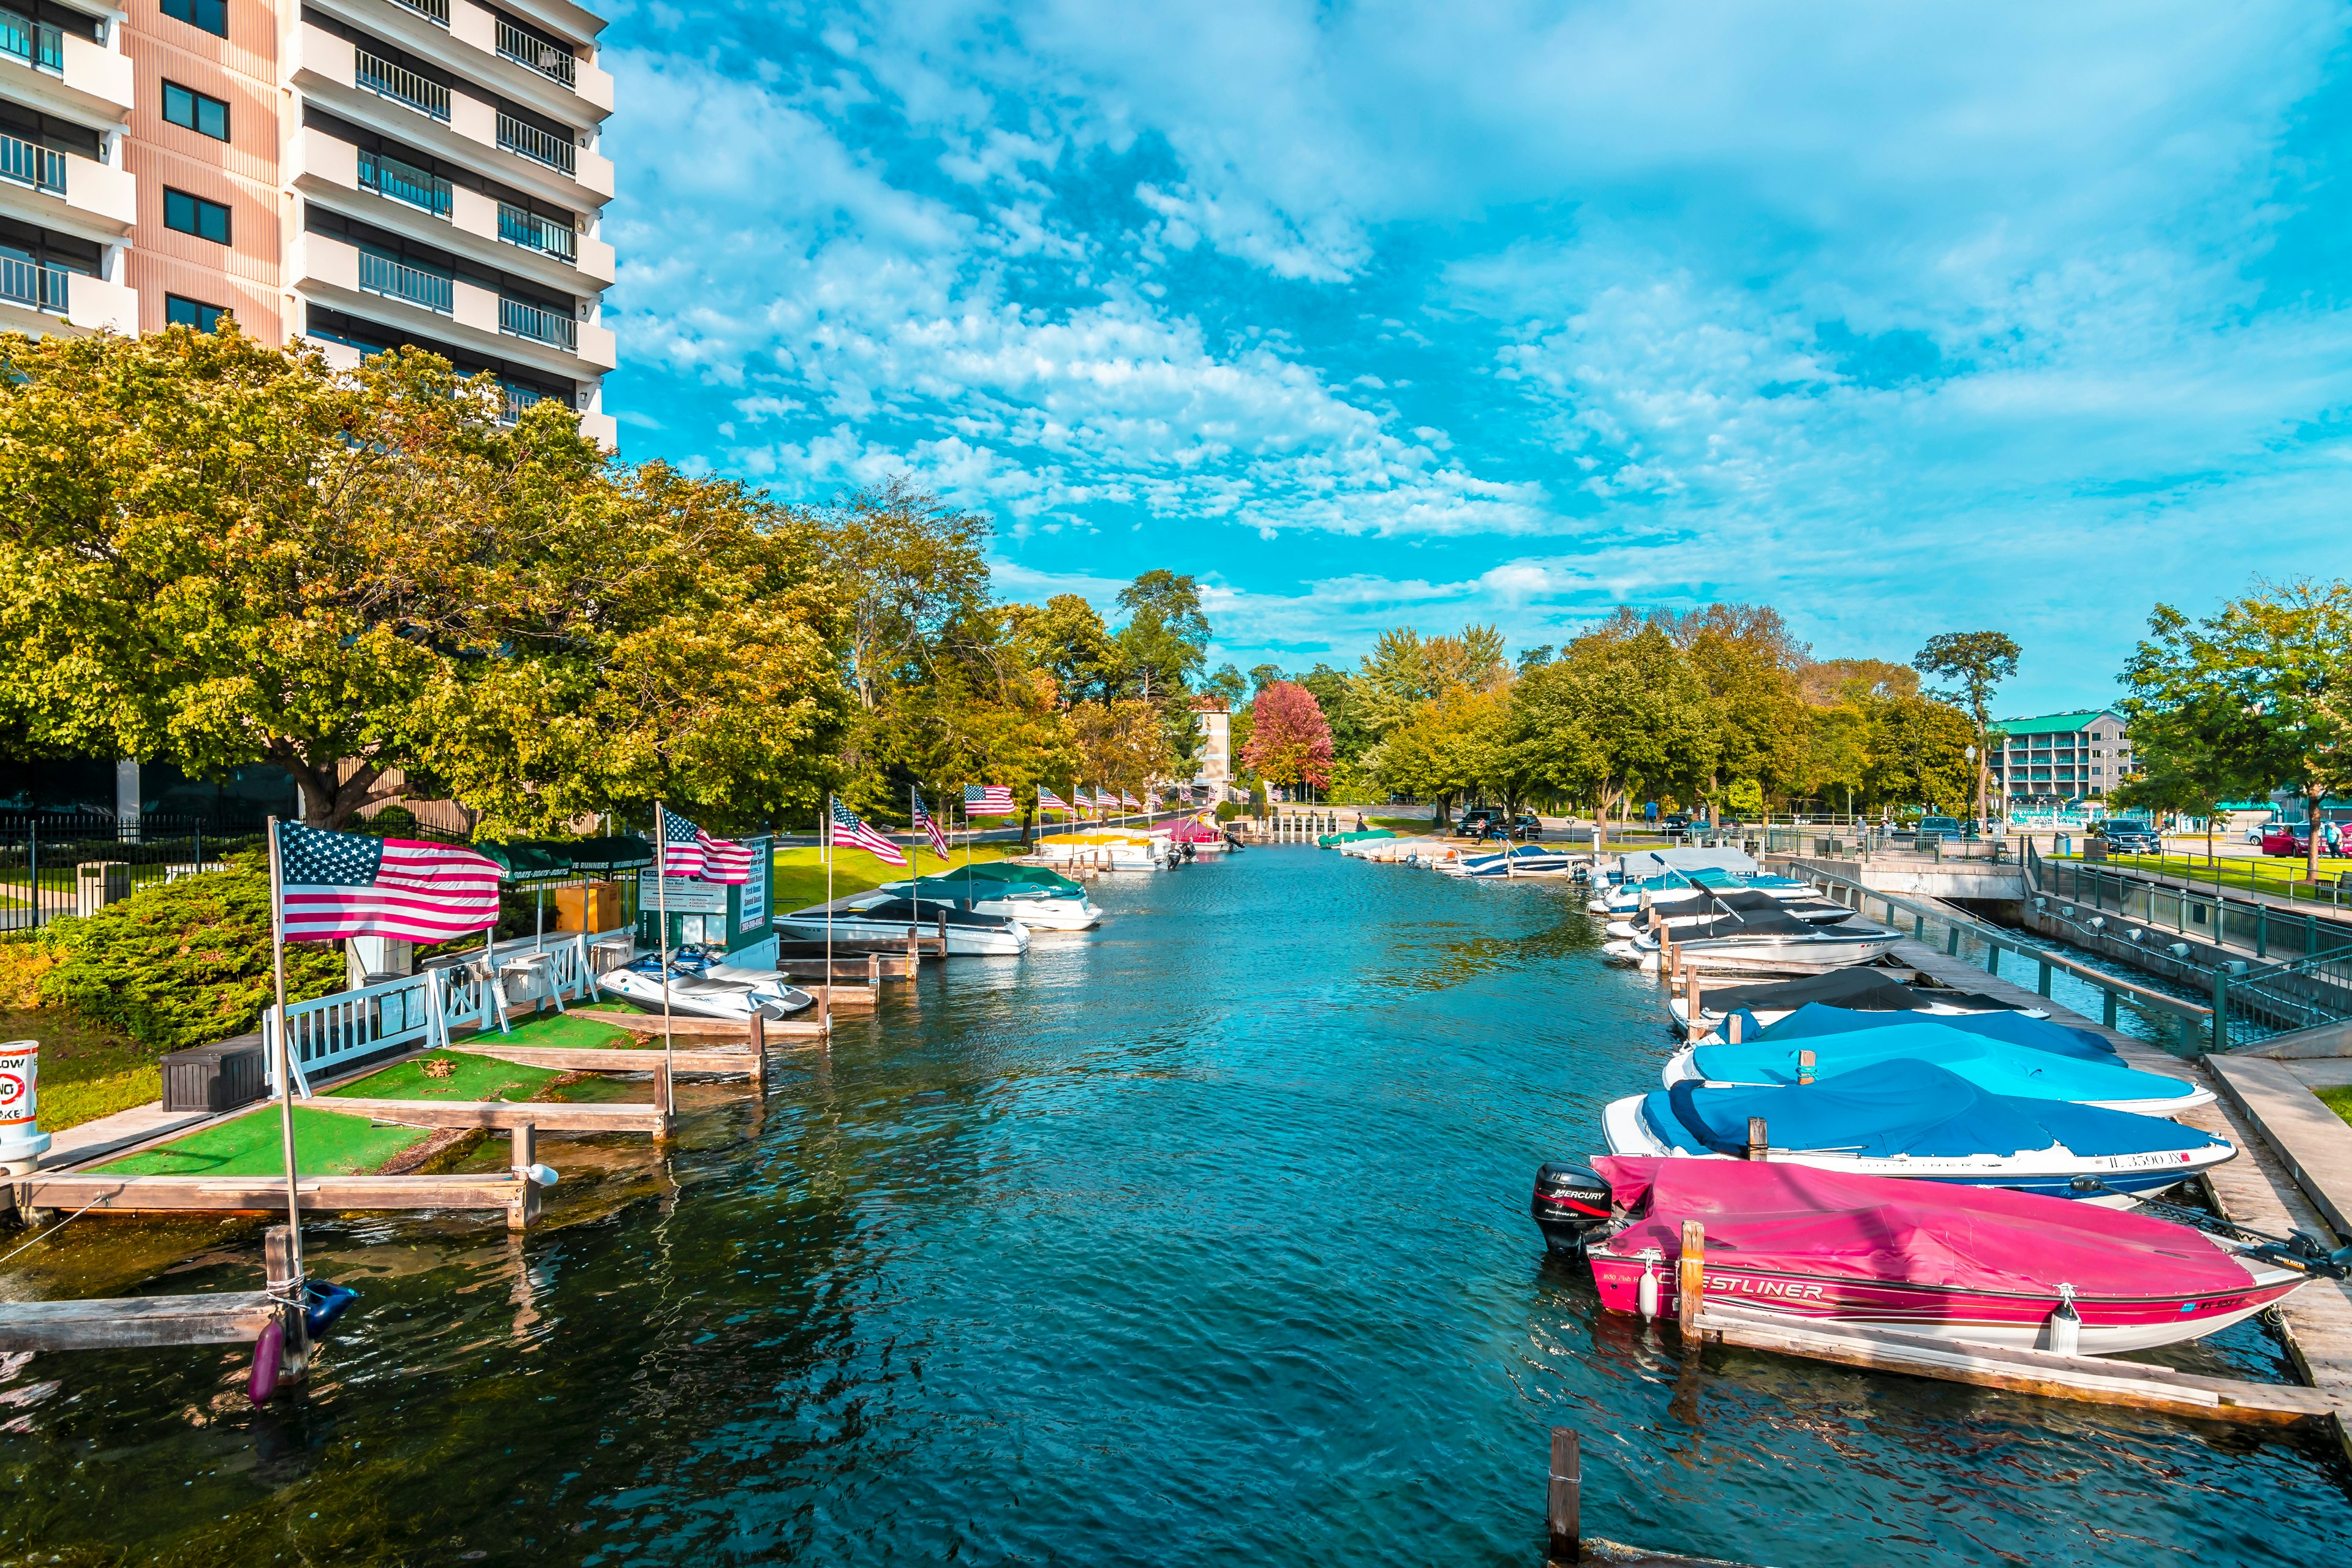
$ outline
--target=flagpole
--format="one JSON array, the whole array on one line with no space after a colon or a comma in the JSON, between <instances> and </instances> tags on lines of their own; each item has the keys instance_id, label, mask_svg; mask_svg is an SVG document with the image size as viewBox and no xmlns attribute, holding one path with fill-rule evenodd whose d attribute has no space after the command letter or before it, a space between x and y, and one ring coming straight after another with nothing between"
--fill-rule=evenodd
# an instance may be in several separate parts
<instances>
[{"instance_id":1,"label":"flagpole","mask_svg":"<svg viewBox=\"0 0 2352 1568\"><path fill-rule=\"evenodd\" d=\"M302 1301L304 1276L299 1201L299 1175L293 1116L291 1065L287 1014L284 944L283 875L278 817L268 817L269 864L273 923L273 964L278 1071L289 1233L292 1280L295 1302Z\"/></svg>"},{"instance_id":2,"label":"flagpole","mask_svg":"<svg viewBox=\"0 0 2352 1568\"><path fill-rule=\"evenodd\" d=\"M918 787L910 784L910 827L914 830L910 835L909 856L909 868L916 879L920 879L919 859L920 825L916 820L916 808L919 799Z\"/></svg>"},{"instance_id":3,"label":"flagpole","mask_svg":"<svg viewBox=\"0 0 2352 1568\"><path fill-rule=\"evenodd\" d=\"M820 823L821 854L824 863L826 875L825 903L825 983L829 988L834 979L833 932L834 921L833 836L833 811L835 798L829 792L826 811Z\"/></svg>"},{"instance_id":4,"label":"flagpole","mask_svg":"<svg viewBox=\"0 0 2352 1568\"><path fill-rule=\"evenodd\" d=\"M665 1050L665 1117L674 1113L675 1097L674 1041L672 1037L669 951L667 919L667 861L666 813L662 802L657 799L656 828L656 854L657 938L660 955Z\"/></svg>"}]
</instances>

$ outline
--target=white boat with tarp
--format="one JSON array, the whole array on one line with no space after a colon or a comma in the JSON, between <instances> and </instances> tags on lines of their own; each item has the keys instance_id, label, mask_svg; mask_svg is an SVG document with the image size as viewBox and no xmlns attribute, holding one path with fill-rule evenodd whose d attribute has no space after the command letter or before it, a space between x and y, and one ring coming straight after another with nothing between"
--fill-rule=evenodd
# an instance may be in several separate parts
<instances>
[{"instance_id":1,"label":"white boat with tarp","mask_svg":"<svg viewBox=\"0 0 2352 1568\"><path fill-rule=\"evenodd\" d=\"M974 912L1014 919L1033 931L1088 930L1099 922L1104 912L1088 899L1083 885L1045 867L988 862L883 885L883 890L928 900L948 902Z\"/></svg>"},{"instance_id":2,"label":"white boat with tarp","mask_svg":"<svg viewBox=\"0 0 2352 1568\"><path fill-rule=\"evenodd\" d=\"M937 938L944 934L949 955L1017 955L1027 952L1031 942L1028 928L1017 919L976 911L945 900L913 897L879 889L779 915L774 922L779 933L795 942L825 942L865 946L887 946L903 943L910 937Z\"/></svg>"},{"instance_id":3,"label":"white boat with tarp","mask_svg":"<svg viewBox=\"0 0 2352 1568\"><path fill-rule=\"evenodd\" d=\"M813 995L789 984L778 970L727 965L696 944L677 948L670 955L667 990L668 1010L677 1016L746 1021L754 1016L778 1020L813 1006ZM650 954L597 976L598 989L652 1013L665 1008L664 965L659 954Z\"/></svg>"}]
</instances>

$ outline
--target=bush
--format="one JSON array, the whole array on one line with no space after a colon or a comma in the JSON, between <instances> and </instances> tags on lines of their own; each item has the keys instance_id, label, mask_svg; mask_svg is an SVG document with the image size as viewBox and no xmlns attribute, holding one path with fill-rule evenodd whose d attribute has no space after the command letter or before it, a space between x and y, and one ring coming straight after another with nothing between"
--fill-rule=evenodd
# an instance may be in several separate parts
<instances>
[{"instance_id":1,"label":"bush","mask_svg":"<svg viewBox=\"0 0 2352 1568\"><path fill-rule=\"evenodd\" d=\"M1243 815L1243 808L1234 802L1226 801L1219 804L1215 808L1214 815L1217 821L1221 823L1230 823Z\"/></svg>"},{"instance_id":2,"label":"bush","mask_svg":"<svg viewBox=\"0 0 2352 1568\"><path fill-rule=\"evenodd\" d=\"M228 869L148 886L89 917L61 919L41 932L41 946L56 961L37 981L41 1001L114 1026L151 1047L167 1050L211 1042L255 1029L273 996L270 911L267 867L258 856L239 857ZM340 947L292 943L287 950L289 1002L325 994L344 985L345 967Z\"/></svg>"}]
</instances>

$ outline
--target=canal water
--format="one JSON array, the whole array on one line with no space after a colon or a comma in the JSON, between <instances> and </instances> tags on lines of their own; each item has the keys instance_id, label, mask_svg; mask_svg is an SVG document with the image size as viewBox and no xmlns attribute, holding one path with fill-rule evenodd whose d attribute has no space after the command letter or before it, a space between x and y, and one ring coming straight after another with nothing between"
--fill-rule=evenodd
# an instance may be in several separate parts
<instances>
[{"instance_id":1,"label":"canal water","mask_svg":"<svg viewBox=\"0 0 2352 1568\"><path fill-rule=\"evenodd\" d=\"M1526 1213L1537 1163L1594 1151L1601 1105L1653 1084L1668 1047L1654 984L1600 961L1598 931L1564 885L1469 884L1301 848L1258 848L1225 862L1099 885L1109 922L1013 962L960 960L784 1073L764 1105L714 1092L674 1156L567 1181L549 1227L520 1244L457 1222L350 1221L314 1232L313 1257L362 1293L305 1397L255 1413L242 1400L244 1351L184 1350L0 1362L0 1561L90 1563L1056 1563L1537 1564L1549 1426L1583 1434L1589 1532L1755 1564L2315 1563L2352 1552L2346 1472L2324 1443L1715 1351L1687 1374L1668 1339L1599 1310L1581 1265L1548 1260ZM150 1289L249 1288L255 1248L198 1226L161 1237L198 1255ZM2277 1377L2277 1347L2248 1323L2185 1363Z\"/></svg>"}]
</instances>

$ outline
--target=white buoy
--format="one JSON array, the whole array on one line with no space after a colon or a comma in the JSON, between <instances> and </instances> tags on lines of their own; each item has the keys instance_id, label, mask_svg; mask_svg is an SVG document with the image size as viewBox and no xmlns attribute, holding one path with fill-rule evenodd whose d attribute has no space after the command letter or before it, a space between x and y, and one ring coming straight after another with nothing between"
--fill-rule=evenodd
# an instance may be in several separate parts
<instances>
[{"instance_id":1,"label":"white buoy","mask_svg":"<svg viewBox=\"0 0 2352 1568\"><path fill-rule=\"evenodd\" d=\"M1640 1315L1645 1320L1654 1321L1658 1318L1660 1287L1654 1265L1663 1255L1654 1248L1643 1253L1643 1271L1637 1287L1637 1303Z\"/></svg>"},{"instance_id":2,"label":"white buoy","mask_svg":"<svg viewBox=\"0 0 2352 1568\"><path fill-rule=\"evenodd\" d=\"M2054 1353L2071 1355L2079 1353L2081 1320L2074 1305L2074 1293L2071 1284L2063 1283L2060 1287L2060 1301L2048 1319L2049 1349Z\"/></svg>"},{"instance_id":3,"label":"white buoy","mask_svg":"<svg viewBox=\"0 0 2352 1568\"><path fill-rule=\"evenodd\" d=\"M558 1171L544 1163L533 1163L527 1168L526 1174L530 1182L541 1187L552 1187L558 1184L560 1177Z\"/></svg>"},{"instance_id":4,"label":"white buoy","mask_svg":"<svg viewBox=\"0 0 2352 1568\"><path fill-rule=\"evenodd\" d=\"M27 1175L38 1167L40 1157L50 1146L50 1136L37 1130L37 1041L25 1039L0 1044L0 1169L11 1175Z\"/></svg>"}]
</instances>

